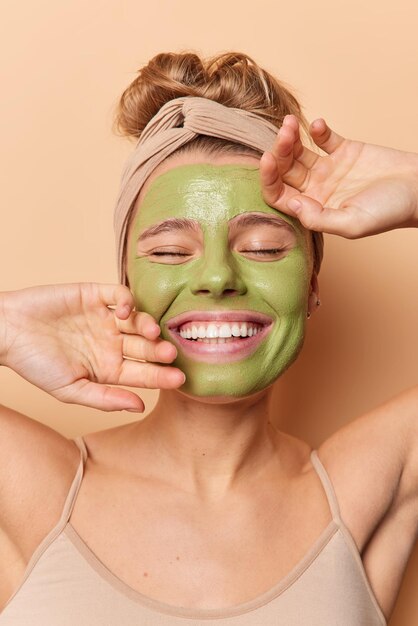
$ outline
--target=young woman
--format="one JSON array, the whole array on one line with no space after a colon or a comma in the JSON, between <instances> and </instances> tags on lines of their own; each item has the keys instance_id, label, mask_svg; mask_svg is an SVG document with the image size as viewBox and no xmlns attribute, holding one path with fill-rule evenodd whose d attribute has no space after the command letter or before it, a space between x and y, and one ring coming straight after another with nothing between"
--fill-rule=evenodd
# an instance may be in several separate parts
<instances>
[{"instance_id":1,"label":"young woman","mask_svg":"<svg viewBox=\"0 0 418 626\"><path fill-rule=\"evenodd\" d=\"M115 219L121 285L83 283L34 287L1 294L0 362L60 400L107 410L144 410L139 396L117 385L161 389L156 407L145 419L71 440L8 407L0 407L0 478L0 625L188 624L350 626L386 624L393 609L418 528L418 386L395 397L336 432L317 449L275 428L270 398L273 383L297 357L302 347L307 319L320 306L318 276L322 255L322 231L354 239L396 228L418 227L418 155L340 138L321 118L308 127L311 139L325 154L302 145L299 126L307 127L295 98L283 85L243 54L230 53L205 62L191 54L157 54L122 96L117 122L124 132L140 139L124 173ZM277 134L269 149L260 148L273 129Z\"/></svg>"}]
</instances>

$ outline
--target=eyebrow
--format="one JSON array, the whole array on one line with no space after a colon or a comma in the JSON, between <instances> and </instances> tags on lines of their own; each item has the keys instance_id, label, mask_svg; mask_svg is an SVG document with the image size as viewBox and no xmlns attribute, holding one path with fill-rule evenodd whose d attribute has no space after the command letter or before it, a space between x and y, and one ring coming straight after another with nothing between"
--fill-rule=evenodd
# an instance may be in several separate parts
<instances>
[{"instance_id":1,"label":"eyebrow","mask_svg":"<svg viewBox=\"0 0 418 626\"><path fill-rule=\"evenodd\" d=\"M255 226L266 225L273 226L277 228L284 228L293 233L295 232L293 226L280 217L266 214L260 214L254 213L250 214L249 213L237 215L228 222L232 228L242 227L240 228ZM198 221L183 218L169 218L144 230L136 241L140 242L150 237L156 236L162 233L184 230L189 230L197 233L201 230Z\"/></svg>"},{"instance_id":2,"label":"eyebrow","mask_svg":"<svg viewBox=\"0 0 418 626\"><path fill-rule=\"evenodd\" d=\"M198 222L189 219L181 218L171 218L159 223L154 225L148 228L138 237L137 241L140 242L147 238L155 236L166 232L170 232L178 230L190 230L195 232L199 232L200 228Z\"/></svg>"},{"instance_id":3,"label":"eyebrow","mask_svg":"<svg viewBox=\"0 0 418 626\"><path fill-rule=\"evenodd\" d=\"M295 230L293 226L282 218L281 217L267 214L253 213L251 214L241 214L235 217L230 220L230 225L234 228L238 227L242 228L263 225L273 226L279 228L285 228L294 234Z\"/></svg>"}]
</instances>

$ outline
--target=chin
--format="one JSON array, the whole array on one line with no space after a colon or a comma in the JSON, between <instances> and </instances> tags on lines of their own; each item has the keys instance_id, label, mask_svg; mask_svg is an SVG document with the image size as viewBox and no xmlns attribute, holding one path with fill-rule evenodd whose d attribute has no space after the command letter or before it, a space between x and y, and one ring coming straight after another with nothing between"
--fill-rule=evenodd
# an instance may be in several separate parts
<instances>
[{"instance_id":1,"label":"chin","mask_svg":"<svg viewBox=\"0 0 418 626\"><path fill-rule=\"evenodd\" d=\"M181 352L173 364L184 372L186 376L186 381L181 387L176 389L183 396L205 404L224 404L233 403L241 400L264 395L291 365L296 359L303 345L303 336L298 338L297 342L288 342L282 341L279 345L267 346L262 350L257 351L252 357L231 363L219 362L215 364L192 360L184 357Z\"/></svg>"},{"instance_id":2,"label":"chin","mask_svg":"<svg viewBox=\"0 0 418 626\"><path fill-rule=\"evenodd\" d=\"M210 392L206 389L204 393L196 390L189 390L187 383L181 388L175 390L179 393L186 397L205 404L228 404L250 398L256 398L265 394L273 385L275 381L268 384L260 385L257 389L245 391L246 390L240 390L235 393L229 393L221 392L221 390L214 390Z\"/></svg>"}]
</instances>

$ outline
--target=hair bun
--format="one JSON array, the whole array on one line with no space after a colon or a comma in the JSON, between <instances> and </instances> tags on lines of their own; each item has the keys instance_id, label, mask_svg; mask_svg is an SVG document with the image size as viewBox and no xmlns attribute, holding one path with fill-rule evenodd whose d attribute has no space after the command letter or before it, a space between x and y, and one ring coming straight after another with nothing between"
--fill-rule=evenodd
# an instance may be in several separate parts
<instances>
[{"instance_id":1,"label":"hair bun","mask_svg":"<svg viewBox=\"0 0 418 626\"><path fill-rule=\"evenodd\" d=\"M138 70L138 75L124 91L118 103L114 125L114 129L117 134L138 139L146 125L165 103L177 97L190 96L206 97L230 107L239 108L259 114L280 127L285 115L292 113L298 117L306 132L308 125L302 113L300 105L295 97L287 87L255 63L250 57L243 53L233 52L222 53L205 60L192 51L182 53L160 53L153 57L147 65Z\"/></svg>"}]
</instances>

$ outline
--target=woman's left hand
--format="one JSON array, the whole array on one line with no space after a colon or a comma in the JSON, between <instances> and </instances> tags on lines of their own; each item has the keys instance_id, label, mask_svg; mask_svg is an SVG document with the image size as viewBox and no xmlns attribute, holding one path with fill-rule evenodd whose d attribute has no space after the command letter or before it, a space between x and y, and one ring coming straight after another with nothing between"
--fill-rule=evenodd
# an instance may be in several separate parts
<instances>
[{"instance_id":1,"label":"woman's left hand","mask_svg":"<svg viewBox=\"0 0 418 626\"><path fill-rule=\"evenodd\" d=\"M310 125L309 132L316 145L326 152L324 156L317 154L303 145L300 138L298 119L293 115L287 115L279 131L272 150L263 154L260 164L260 177L264 200L273 208L295 217L309 230L321 231L353 239L376 234L398 228L418 227L418 155L372 144L346 139L330 129L321 117Z\"/></svg>"}]
</instances>

